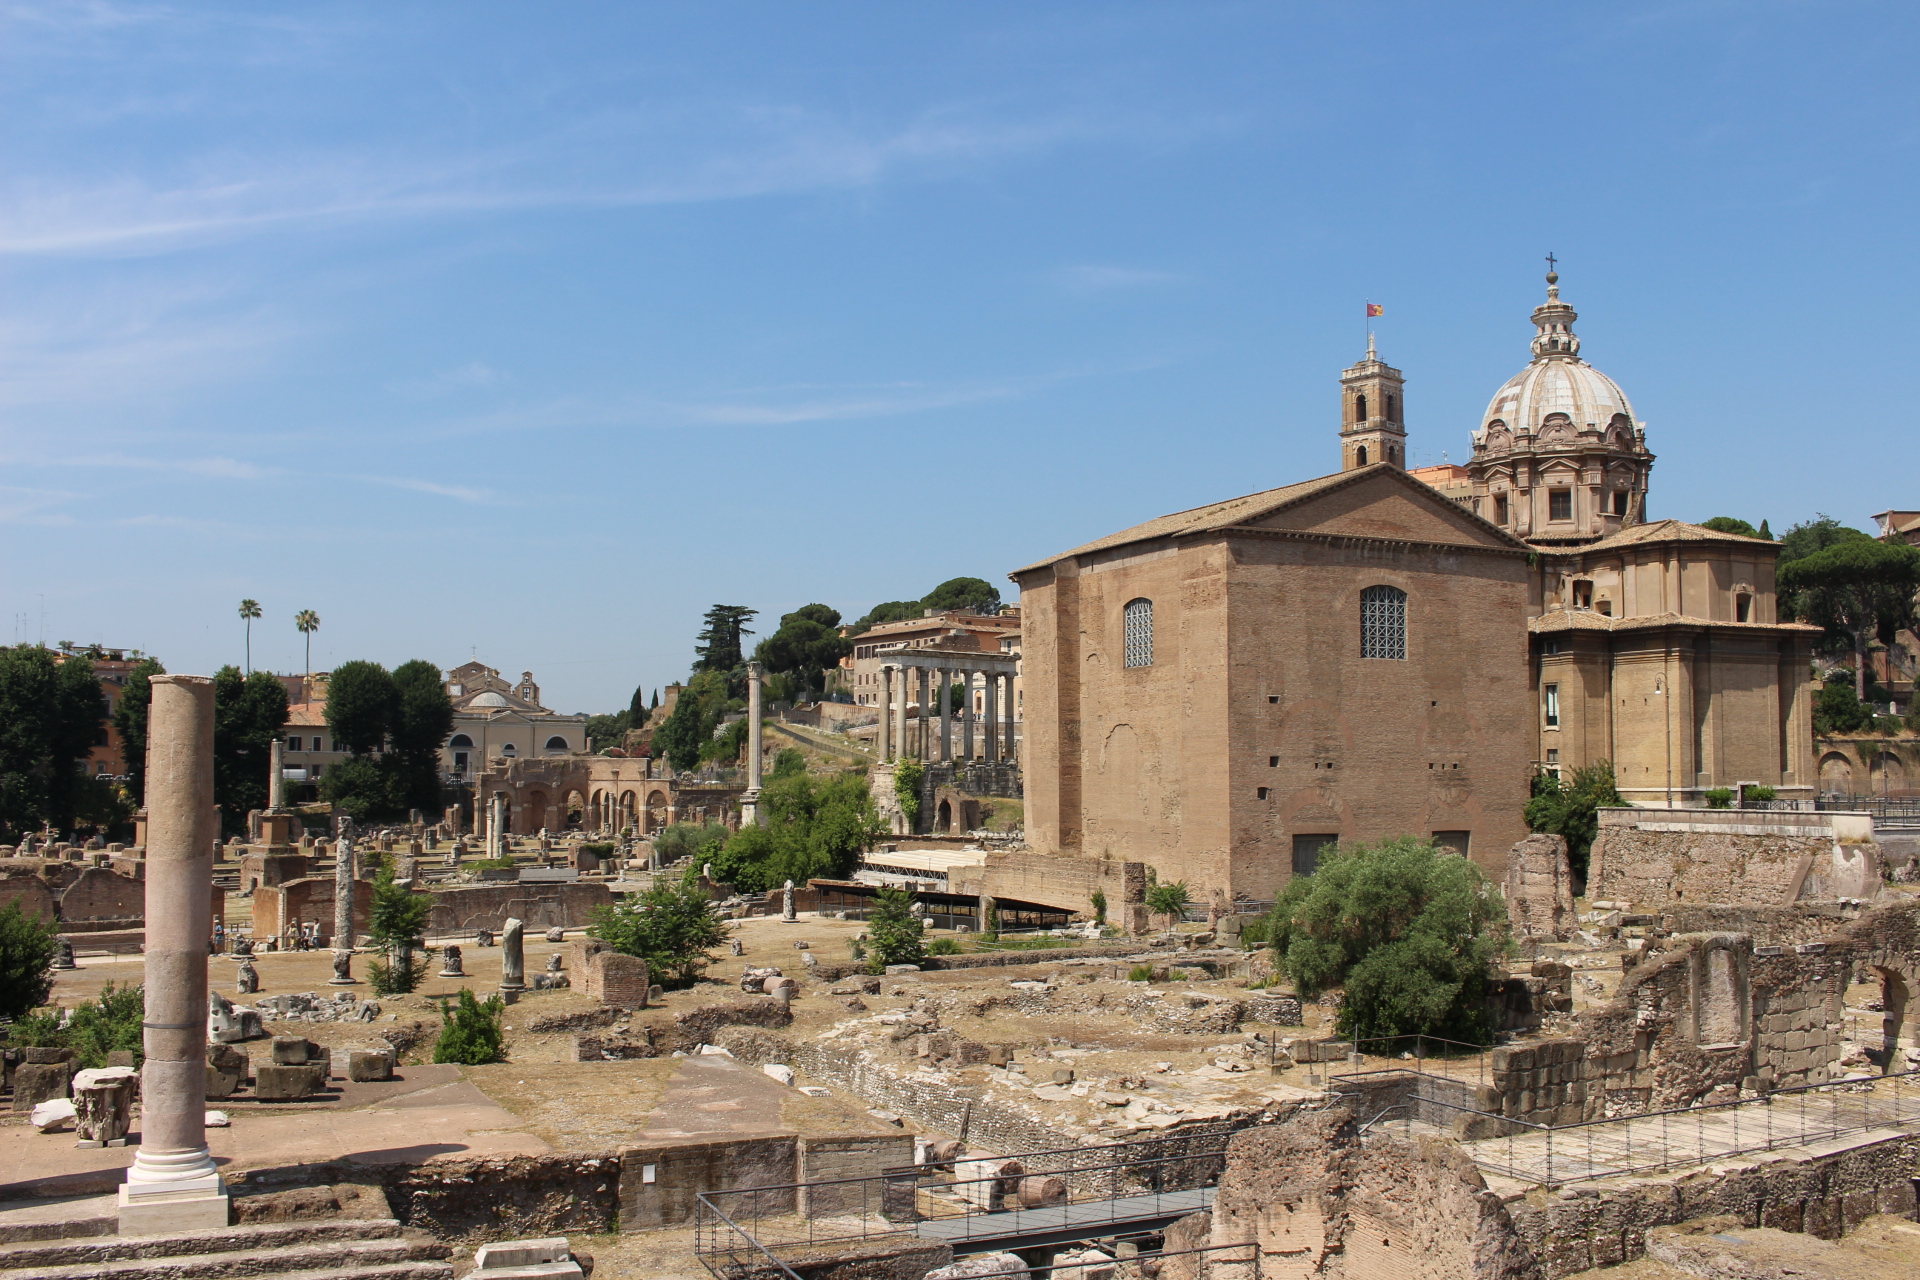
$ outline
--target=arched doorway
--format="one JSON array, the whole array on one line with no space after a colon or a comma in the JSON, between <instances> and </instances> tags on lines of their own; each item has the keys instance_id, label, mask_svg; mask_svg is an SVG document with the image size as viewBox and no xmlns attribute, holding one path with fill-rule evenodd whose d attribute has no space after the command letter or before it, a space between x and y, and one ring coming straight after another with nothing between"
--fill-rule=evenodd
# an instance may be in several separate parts
<instances>
[{"instance_id":1,"label":"arched doorway","mask_svg":"<svg viewBox=\"0 0 1920 1280\"><path fill-rule=\"evenodd\" d=\"M566 830L580 830L584 819L586 802L579 790L571 790L566 793L564 823Z\"/></svg>"},{"instance_id":2,"label":"arched doorway","mask_svg":"<svg viewBox=\"0 0 1920 1280\"><path fill-rule=\"evenodd\" d=\"M662 829L667 825L669 803L667 795L664 791L657 789L649 792L646 800L645 827L643 834L652 834Z\"/></svg>"},{"instance_id":3,"label":"arched doorway","mask_svg":"<svg viewBox=\"0 0 1920 1280\"><path fill-rule=\"evenodd\" d=\"M1871 765L1870 790L1877 795L1904 795L1906 791L1906 773L1904 763L1893 752L1883 750L1876 755Z\"/></svg>"},{"instance_id":4,"label":"arched doorway","mask_svg":"<svg viewBox=\"0 0 1920 1280\"><path fill-rule=\"evenodd\" d=\"M942 799L939 803L937 811L937 830L943 833L950 833L953 829L952 808L950 800Z\"/></svg>"},{"instance_id":5,"label":"arched doorway","mask_svg":"<svg viewBox=\"0 0 1920 1280\"><path fill-rule=\"evenodd\" d=\"M629 790L621 794L619 805L619 817L618 826L623 830L631 826L637 826L638 803L636 795L633 791Z\"/></svg>"},{"instance_id":6,"label":"arched doorway","mask_svg":"<svg viewBox=\"0 0 1920 1280\"><path fill-rule=\"evenodd\" d=\"M1845 795L1853 794L1853 767L1851 761L1844 753L1833 751L1825 754L1821 759L1819 767L1820 780L1819 784L1821 792Z\"/></svg>"}]
</instances>

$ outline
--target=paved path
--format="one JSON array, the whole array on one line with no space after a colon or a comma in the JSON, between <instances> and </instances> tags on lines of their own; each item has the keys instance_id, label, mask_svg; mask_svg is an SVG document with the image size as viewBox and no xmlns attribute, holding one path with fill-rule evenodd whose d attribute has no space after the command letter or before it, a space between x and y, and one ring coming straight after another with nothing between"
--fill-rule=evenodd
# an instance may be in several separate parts
<instances>
[{"instance_id":1,"label":"paved path","mask_svg":"<svg viewBox=\"0 0 1920 1280\"><path fill-rule=\"evenodd\" d=\"M957 1251L978 1252L991 1245L1059 1242L1131 1230L1144 1230L1210 1207L1216 1190L1210 1188L1142 1195L1007 1212L925 1220L917 1224L917 1234L924 1239L936 1239L953 1245Z\"/></svg>"},{"instance_id":2,"label":"paved path","mask_svg":"<svg viewBox=\"0 0 1920 1280\"><path fill-rule=\"evenodd\" d=\"M1820 1093L1762 1104L1647 1118L1631 1118L1546 1132L1531 1130L1511 1138L1490 1138L1462 1144L1484 1172L1538 1183L1574 1181L1699 1164L1745 1153L1820 1145L1843 1138L1848 1146L1872 1139L1874 1133L1897 1135L1920 1118L1920 1094L1908 1086L1898 1098L1865 1093Z\"/></svg>"}]
</instances>

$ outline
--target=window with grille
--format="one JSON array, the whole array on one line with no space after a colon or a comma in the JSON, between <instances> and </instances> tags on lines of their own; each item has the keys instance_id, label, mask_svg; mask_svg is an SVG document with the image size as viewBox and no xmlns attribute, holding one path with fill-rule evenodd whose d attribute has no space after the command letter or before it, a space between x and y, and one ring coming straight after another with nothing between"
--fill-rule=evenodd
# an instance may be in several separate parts
<instances>
[{"instance_id":1,"label":"window with grille","mask_svg":"<svg viewBox=\"0 0 1920 1280\"><path fill-rule=\"evenodd\" d=\"M1405 659L1407 655L1406 628L1406 593L1397 588L1382 585L1367 588L1361 594L1362 658Z\"/></svg>"},{"instance_id":2,"label":"window with grille","mask_svg":"<svg viewBox=\"0 0 1920 1280\"><path fill-rule=\"evenodd\" d=\"M1152 666L1153 660L1153 606L1150 600L1142 598L1129 602L1124 608L1124 665L1128 668Z\"/></svg>"}]
</instances>

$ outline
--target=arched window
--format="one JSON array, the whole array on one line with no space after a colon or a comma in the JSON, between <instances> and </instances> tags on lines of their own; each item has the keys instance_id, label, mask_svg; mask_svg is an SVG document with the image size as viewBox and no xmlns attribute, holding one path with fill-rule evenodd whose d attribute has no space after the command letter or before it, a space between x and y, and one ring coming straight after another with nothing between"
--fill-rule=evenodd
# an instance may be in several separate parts
<instances>
[{"instance_id":1,"label":"arched window","mask_svg":"<svg viewBox=\"0 0 1920 1280\"><path fill-rule=\"evenodd\" d=\"M1357 465L1364 466L1368 464L1368 448L1364 445L1359 445L1356 452Z\"/></svg>"},{"instance_id":2,"label":"arched window","mask_svg":"<svg viewBox=\"0 0 1920 1280\"><path fill-rule=\"evenodd\" d=\"M1406 592L1391 586L1379 585L1364 589L1361 595L1362 658L1403 659L1407 657L1406 623Z\"/></svg>"},{"instance_id":3,"label":"arched window","mask_svg":"<svg viewBox=\"0 0 1920 1280\"><path fill-rule=\"evenodd\" d=\"M1397 406L1397 397L1390 393L1386 397L1386 417L1391 421L1398 421Z\"/></svg>"},{"instance_id":4,"label":"arched window","mask_svg":"<svg viewBox=\"0 0 1920 1280\"><path fill-rule=\"evenodd\" d=\"M469 736L463 733L454 735L450 740L448 746L452 748L471 748L474 744Z\"/></svg>"},{"instance_id":5,"label":"arched window","mask_svg":"<svg viewBox=\"0 0 1920 1280\"><path fill-rule=\"evenodd\" d=\"M508 758L513 758L517 756L517 749L514 744L508 743L501 749L501 756Z\"/></svg>"},{"instance_id":6,"label":"arched window","mask_svg":"<svg viewBox=\"0 0 1920 1280\"><path fill-rule=\"evenodd\" d=\"M569 744L566 738L557 735L549 738L544 747L550 752L559 752L564 753L570 750Z\"/></svg>"},{"instance_id":7,"label":"arched window","mask_svg":"<svg viewBox=\"0 0 1920 1280\"><path fill-rule=\"evenodd\" d=\"M1141 598L1129 602L1124 609L1124 664L1126 668L1145 667L1153 665L1153 606L1151 600Z\"/></svg>"},{"instance_id":8,"label":"arched window","mask_svg":"<svg viewBox=\"0 0 1920 1280\"><path fill-rule=\"evenodd\" d=\"M1356 411L1355 422L1365 422L1368 418L1368 403L1365 394L1356 396L1355 405Z\"/></svg>"}]
</instances>

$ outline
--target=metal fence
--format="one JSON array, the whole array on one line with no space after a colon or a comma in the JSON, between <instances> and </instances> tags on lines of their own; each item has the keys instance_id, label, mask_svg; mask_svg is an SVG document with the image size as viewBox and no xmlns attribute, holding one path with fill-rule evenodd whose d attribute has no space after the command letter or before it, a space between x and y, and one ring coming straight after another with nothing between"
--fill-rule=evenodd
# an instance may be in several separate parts
<instances>
[{"instance_id":1,"label":"metal fence","mask_svg":"<svg viewBox=\"0 0 1920 1280\"><path fill-rule=\"evenodd\" d=\"M1878 822L1905 825L1920 825L1920 797L1871 796L1821 796L1816 801L1816 808L1821 811L1860 812L1871 814Z\"/></svg>"},{"instance_id":2,"label":"metal fence","mask_svg":"<svg viewBox=\"0 0 1920 1280\"><path fill-rule=\"evenodd\" d=\"M1206 1207L1224 1164L1231 1128L1220 1126L1201 1133L1096 1147L1065 1148L1001 1157L976 1156L889 1170L873 1176L706 1192L697 1197L694 1252L715 1277L791 1274L788 1267L869 1250L896 1250L917 1241L974 1253L1014 1239L1062 1241L1113 1236L1143 1222L1168 1221Z\"/></svg>"},{"instance_id":3,"label":"metal fence","mask_svg":"<svg viewBox=\"0 0 1920 1280\"><path fill-rule=\"evenodd\" d=\"M1665 1172L1742 1154L1802 1146L1920 1121L1920 1071L1778 1089L1735 1101L1648 1112L1625 1113L1567 1125L1551 1126L1482 1111L1461 1100L1467 1080L1403 1070L1351 1074L1329 1087L1362 1106L1385 1102L1360 1118L1367 1125L1399 1123L1406 1132L1417 1122L1451 1130L1456 1116L1474 1117L1489 1135L1465 1140L1466 1149L1482 1170L1550 1188L1623 1174Z\"/></svg>"}]
</instances>

